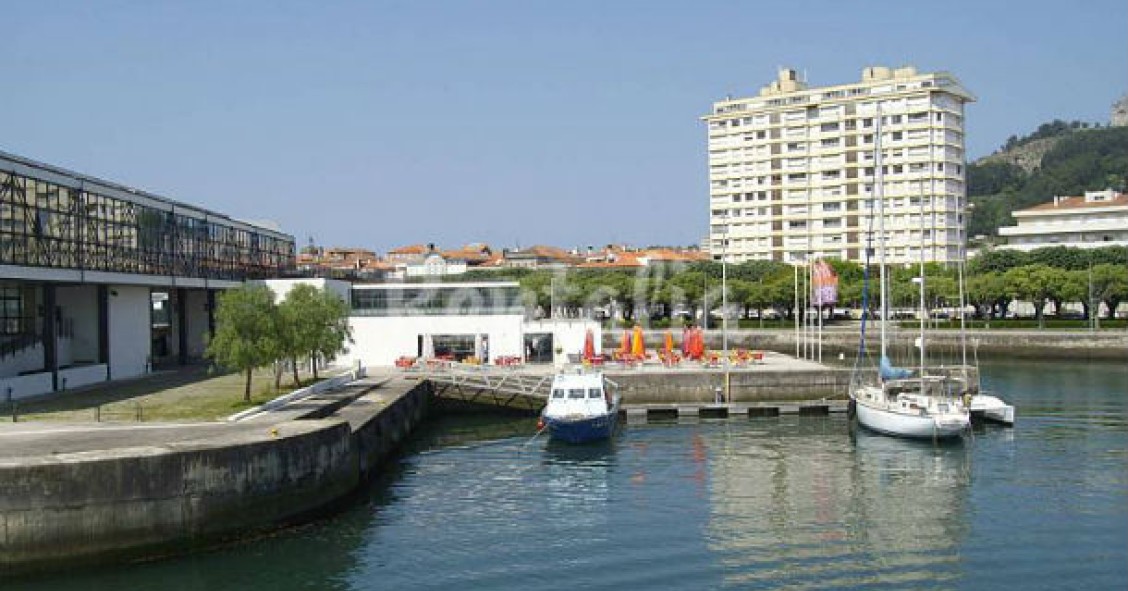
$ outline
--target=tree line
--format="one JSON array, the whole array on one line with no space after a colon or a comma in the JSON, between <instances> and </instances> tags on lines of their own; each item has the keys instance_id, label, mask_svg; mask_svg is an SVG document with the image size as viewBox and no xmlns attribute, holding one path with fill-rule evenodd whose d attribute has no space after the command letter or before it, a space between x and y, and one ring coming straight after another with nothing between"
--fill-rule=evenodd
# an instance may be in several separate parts
<instances>
[{"instance_id":1,"label":"tree line","mask_svg":"<svg viewBox=\"0 0 1128 591\"><path fill-rule=\"evenodd\" d=\"M567 316L590 317L612 312L626 321L647 324L683 316L698 318L721 307L721 264L712 260L687 264L654 265L636 270L600 269L574 269L563 271L516 269L477 271L446 279L452 281L511 279L520 282L527 309ZM1048 303L1057 314L1065 303L1080 302L1086 320L1092 315L1091 305L1104 303L1110 318L1121 302L1128 301L1128 247L1113 246L1096 249L1048 247L1026 252L999 249L985 251L969 261L965 274L965 301L974 308L976 317L988 319L1005 318L1013 300L1032 302L1040 326ZM750 261L726 266L727 301L745 318L765 318L765 312L792 320L796 311L796 284L800 294L810 293L806 269L772 261ZM838 276L838 308L878 308L876 264L870 266L871 290L863 307L864 265L837 260L827 260ZM959 303L959 280L956 265L925 264L925 299L930 309L956 308ZM919 285L911 280L920 274L919 265L889 266L889 293L891 306L916 310L919 302Z\"/></svg>"},{"instance_id":2,"label":"tree line","mask_svg":"<svg viewBox=\"0 0 1128 591\"><path fill-rule=\"evenodd\" d=\"M279 388L285 362L292 367L294 387L301 385L298 369L299 360L310 360L314 380L318 379L317 370L318 360L329 360L346 351L346 342L351 342L351 330L348 324L349 305L333 292L306 284L295 285L279 303L273 291L264 285L249 283L219 294L215 316L215 330L208 340L206 355L221 367L245 373L244 401L250 402L253 370L274 363L275 389Z\"/></svg>"}]
</instances>

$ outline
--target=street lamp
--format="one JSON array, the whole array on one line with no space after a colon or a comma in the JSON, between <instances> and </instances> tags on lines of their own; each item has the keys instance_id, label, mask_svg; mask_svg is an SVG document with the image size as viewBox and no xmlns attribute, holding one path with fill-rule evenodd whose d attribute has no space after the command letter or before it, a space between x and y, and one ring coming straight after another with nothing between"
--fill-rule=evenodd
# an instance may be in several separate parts
<instances>
[{"instance_id":1,"label":"street lamp","mask_svg":"<svg viewBox=\"0 0 1128 591\"><path fill-rule=\"evenodd\" d=\"M722 341L724 376L725 402L731 402L731 397L729 367L729 357L727 333L727 246L729 231L728 217L726 213L721 227L723 232L722 245L722 255L721 259L722 265Z\"/></svg>"}]
</instances>

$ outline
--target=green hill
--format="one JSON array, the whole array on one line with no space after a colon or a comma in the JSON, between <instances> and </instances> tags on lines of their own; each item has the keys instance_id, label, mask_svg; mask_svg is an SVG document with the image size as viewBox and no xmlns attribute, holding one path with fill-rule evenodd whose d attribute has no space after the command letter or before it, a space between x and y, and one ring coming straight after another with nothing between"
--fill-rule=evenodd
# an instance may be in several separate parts
<instances>
[{"instance_id":1,"label":"green hill","mask_svg":"<svg viewBox=\"0 0 1128 591\"><path fill-rule=\"evenodd\" d=\"M1050 201L1055 195L1066 196L1082 195L1084 191L1111 188L1123 191L1128 173L1128 127L1087 128L1085 124L1056 121L1042 126L1031 135L1021 138L1011 137L1001 151L968 165L967 175L969 202L974 205L969 221L969 236L996 236L998 227L1015 224L1010 211Z\"/></svg>"}]
</instances>

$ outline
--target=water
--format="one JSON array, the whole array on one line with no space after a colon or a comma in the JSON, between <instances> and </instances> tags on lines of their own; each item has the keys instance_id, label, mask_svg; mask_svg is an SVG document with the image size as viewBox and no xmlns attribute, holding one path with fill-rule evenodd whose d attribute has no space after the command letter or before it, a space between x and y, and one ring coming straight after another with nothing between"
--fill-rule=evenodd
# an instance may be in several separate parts
<instances>
[{"instance_id":1,"label":"water","mask_svg":"<svg viewBox=\"0 0 1128 591\"><path fill-rule=\"evenodd\" d=\"M1020 406L1018 427L979 429L973 442L938 447L859 433L851 437L844 417L705 421L628 426L611 445L572 447L528 440L534 420L462 418L437 422L412 440L411 448L352 509L321 522L187 557L48 576L0 586L40 590L139 589L198 590L247 589L762 589L1128 589L1128 368L1107 365L995 363L984 368L984 383Z\"/></svg>"}]
</instances>

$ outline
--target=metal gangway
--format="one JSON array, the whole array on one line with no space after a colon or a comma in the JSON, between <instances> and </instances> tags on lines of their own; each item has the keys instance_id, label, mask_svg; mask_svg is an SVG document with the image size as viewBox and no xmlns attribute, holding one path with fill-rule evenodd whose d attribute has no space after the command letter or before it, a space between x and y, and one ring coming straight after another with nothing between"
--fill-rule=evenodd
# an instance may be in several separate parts
<instances>
[{"instance_id":1,"label":"metal gangway","mask_svg":"<svg viewBox=\"0 0 1128 591\"><path fill-rule=\"evenodd\" d=\"M515 367L477 366L454 363L443 363L417 368L420 378L430 381L434 388L434 394L439 397L467 402L530 410L539 410L546 404L554 375L551 371L538 371Z\"/></svg>"}]
</instances>

